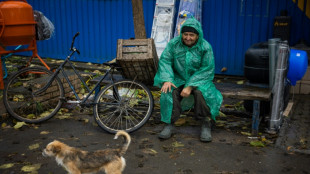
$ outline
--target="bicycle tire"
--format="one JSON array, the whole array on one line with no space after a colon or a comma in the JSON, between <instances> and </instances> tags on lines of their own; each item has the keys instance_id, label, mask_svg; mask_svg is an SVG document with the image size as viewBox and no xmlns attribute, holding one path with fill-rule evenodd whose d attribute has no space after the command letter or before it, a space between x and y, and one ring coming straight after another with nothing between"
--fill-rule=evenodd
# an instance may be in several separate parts
<instances>
[{"instance_id":1,"label":"bicycle tire","mask_svg":"<svg viewBox=\"0 0 310 174\"><path fill-rule=\"evenodd\" d=\"M22 69L14 74L8 81L4 89L3 94L4 104L9 114L18 120L28 123L38 123L49 119L56 114L59 110L62 104L62 98L64 98L64 90L60 80L57 76L49 87L44 91L38 95L34 95L34 92L43 87L49 80L54 73L45 68L37 67L30 67Z\"/></svg>"},{"instance_id":2,"label":"bicycle tire","mask_svg":"<svg viewBox=\"0 0 310 174\"><path fill-rule=\"evenodd\" d=\"M149 119L152 113L154 105L153 97L151 92L145 85L141 83L128 80L122 80L108 85L101 90L95 99L95 103L93 111L94 113L94 117L99 126L109 133L115 133L119 130L123 130L129 133L137 130L143 126Z\"/></svg>"}]
</instances>

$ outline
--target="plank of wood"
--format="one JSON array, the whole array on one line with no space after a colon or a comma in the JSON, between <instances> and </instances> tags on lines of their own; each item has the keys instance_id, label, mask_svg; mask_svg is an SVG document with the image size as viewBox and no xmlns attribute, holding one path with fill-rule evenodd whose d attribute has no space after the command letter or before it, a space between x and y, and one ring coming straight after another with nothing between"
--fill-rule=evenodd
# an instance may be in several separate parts
<instances>
[{"instance_id":1,"label":"plank of wood","mask_svg":"<svg viewBox=\"0 0 310 174\"><path fill-rule=\"evenodd\" d=\"M146 46L133 46L131 47L123 47L123 53L147 53L148 51L148 47Z\"/></svg>"},{"instance_id":2,"label":"plank of wood","mask_svg":"<svg viewBox=\"0 0 310 174\"><path fill-rule=\"evenodd\" d=\"M215 83L216 88L221 92L224 98L228 98L246 100L256 100L269 101L271 98L271 92L269 89L265 88L256 87L245 85L240 85L232 83Z\"/></svg>"},{"instance_id":3,"label":"plank of wood","mask_svg":"<svg viewBox=\"0 0 310 174\"><path fill-rule=\"evenodd\" d=\"M123 40L122 45L125 46L134 46L132 45L137 46L139 46L146 45L144 46L148 45L148 40L152 40L150 39L133 39L129 40Z\"/></svg>"},{"instance_id":4,"label":"plank of wood","mask_svg":"<svg viewBox=\"0 0 310 174\"><path fill-rule=\"evenodd\" d=\"M292 110L293 105L293 101L290 101L287 105L287 106L283 113L283 116L288 117L290 114Z\"/></svg>"},{"instance_id":5,"label":"plank of wood","mask_svg":"<svg viewBox=\"0 0 310 174\"><path fill-rule=\"evenodd\" d=\"M139 60L152 59L152 57L148 57L148 54L146 53L133 53L129 54L124 54L122 55L123 59L119 59L118 57L118 60L130 61Z\"/></svg>"}]
</instances>

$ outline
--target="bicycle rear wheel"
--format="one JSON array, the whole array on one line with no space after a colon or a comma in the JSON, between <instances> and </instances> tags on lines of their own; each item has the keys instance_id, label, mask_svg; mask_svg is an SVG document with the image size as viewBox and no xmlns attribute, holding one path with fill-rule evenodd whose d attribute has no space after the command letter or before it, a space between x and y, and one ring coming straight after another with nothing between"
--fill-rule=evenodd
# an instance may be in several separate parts
<instances>
[{"instance_id":1,"label":"bicycle rear wheel","mask_svg":"<svg viewBox=\"0 0 310 174\"><path fill-rule=\"evenodd\" d=\"M34 93L45 86L48 82L53 74L52 72L44 68L36 67L29 68L25 68L19 71L12 76L5 87L3 92L4 104L6 108L10 115L19 120L29 123L36 123L44 121L50 118L56 114L60 108L62 104L62 100L60 99L64 97L64 90L61 82L58 77L55 78L49 87L48 87L42 92L38 94L34 95Z\"/></svg>"},{"instance_id":2,"label":"bicycle rear wheel","mask_svg":"<svg viewBox=\"0 0 310 174\"><path fill-rule=\"evenodd\" d=\"M142 127L147 121L150 117L152 113L154 104L153 97L149 89L144 85L140 83L128 80L123 80L110 84L100 91L95 100L94 113L95 120L96 120L100 127L110 133L115 133L119 130L124 130L127 132L132 132Z\"/></svg>"}]
</instances>

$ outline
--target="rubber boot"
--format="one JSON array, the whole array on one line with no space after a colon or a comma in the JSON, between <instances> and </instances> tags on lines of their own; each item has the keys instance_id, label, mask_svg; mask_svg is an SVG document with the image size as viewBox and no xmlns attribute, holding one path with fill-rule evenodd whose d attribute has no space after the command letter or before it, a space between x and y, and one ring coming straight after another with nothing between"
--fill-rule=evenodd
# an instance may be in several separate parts
<instances>
[{"instance_id":1,"label":"rubber boot","mask_svg":"<svg viewBox=\"0 0 310 174\"><path fill-rule=\"evenodd\" d=\"M204 121L202 125L201 130L200 140L203 142L210 142L212 141L211 130L211 121Z\"/></svg>"},{"instance_id":2,"label":"rubber boot","mask_svg":"<svg viewBox=\"0 0 310 174\"><path fill-rule=\"evenodd\" d=\"M158 136L159 138L164 139L169 139L171 137L174 130L174 126L171 124L166 124L165 126Z\"/></svg>"}]
</instances>

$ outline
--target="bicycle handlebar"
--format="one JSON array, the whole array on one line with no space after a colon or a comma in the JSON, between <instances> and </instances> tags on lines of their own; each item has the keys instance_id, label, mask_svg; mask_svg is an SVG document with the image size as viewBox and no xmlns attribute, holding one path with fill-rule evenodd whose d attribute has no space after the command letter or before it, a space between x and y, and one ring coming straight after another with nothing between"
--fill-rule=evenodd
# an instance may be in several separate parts
<instances>
[{"instance_id":1,"label":"bicycle handlebar","mask_svg":"<svg viewBox=\"0 0 310 174\"><path fill-rule=\"evenodd\" d=\"M73 51L74 42L76 37L81 33L77 32L74 36L72 40L72 42L70 50ZM79 53L78 49L77 52Z\"/></svg>"}]
</instances>

